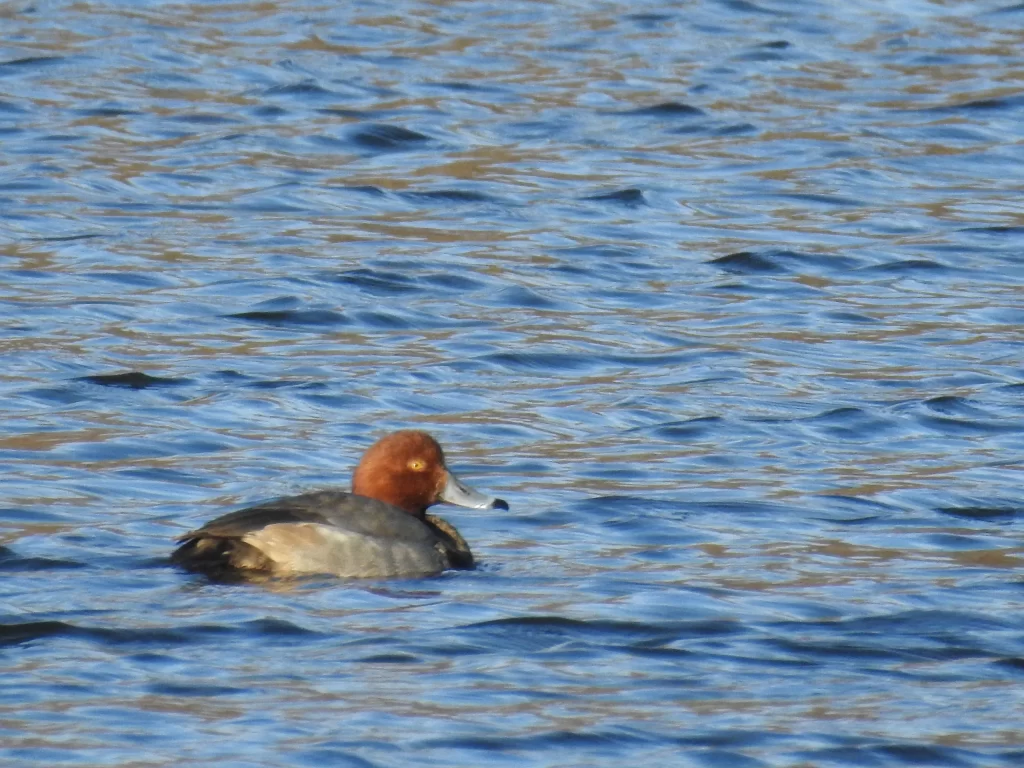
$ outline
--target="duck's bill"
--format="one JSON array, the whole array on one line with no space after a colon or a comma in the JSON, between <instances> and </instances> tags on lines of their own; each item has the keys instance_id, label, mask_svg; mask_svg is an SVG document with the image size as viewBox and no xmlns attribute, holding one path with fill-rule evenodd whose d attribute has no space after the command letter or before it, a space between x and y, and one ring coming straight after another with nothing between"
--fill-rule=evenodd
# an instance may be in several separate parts
<instances>
[{"instance_id":1,"label":"duck's bill","mask_svg":"<svg viewBox=\"0 0 1024 768\"><path fill-rule=\"evenodd\" d=\"M477 509L499 509L508 510L509 506L504 500L484 494L464 484L449 471L447 481L440 495L441 501L460 506Z\"/></svg>"}]
</instances>

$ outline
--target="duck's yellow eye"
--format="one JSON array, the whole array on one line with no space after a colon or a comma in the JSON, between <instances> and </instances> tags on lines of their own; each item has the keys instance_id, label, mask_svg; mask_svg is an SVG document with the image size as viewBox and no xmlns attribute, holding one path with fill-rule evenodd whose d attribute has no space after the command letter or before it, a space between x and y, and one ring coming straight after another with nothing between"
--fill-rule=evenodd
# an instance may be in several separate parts
<instances>
[{"instance_id":1,"label":"duck's yellow eye","mask_svg":"<svg viewBox=\"0 0 1024 768\"><path fill-rule=\"evenodd\" d=\"M426 463L421 459L414 459L409 462L407 466L411 469L418 472L423 471L426 467Z\"/></svg>"}]
</instances>

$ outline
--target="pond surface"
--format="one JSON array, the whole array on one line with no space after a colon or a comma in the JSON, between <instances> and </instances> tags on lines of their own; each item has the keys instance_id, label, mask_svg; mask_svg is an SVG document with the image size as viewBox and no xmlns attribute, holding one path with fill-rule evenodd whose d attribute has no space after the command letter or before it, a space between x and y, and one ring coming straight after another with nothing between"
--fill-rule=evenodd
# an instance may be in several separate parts
<instances>
[{"instance_id":1,"label":"pond surface","mask_svg":"<svg viewBox=\"0 0 1024 768\"><path fill-rule=\"evenodd\" d=\"M0 5L0 308L3 373L0 379L0 763L15 766L699 766L1004 766L1024 764L1024 9L1010 1L814 3L791 0L680 2L144 2L41 0ZM375 437L402 426L429 429L465 481L510 501L511 513L444 508L481 560L479 570L410 581L216 585L167 566L174 537L231 508L303 489L346 485L354 462Z\"/></svg>"}]
</instances>

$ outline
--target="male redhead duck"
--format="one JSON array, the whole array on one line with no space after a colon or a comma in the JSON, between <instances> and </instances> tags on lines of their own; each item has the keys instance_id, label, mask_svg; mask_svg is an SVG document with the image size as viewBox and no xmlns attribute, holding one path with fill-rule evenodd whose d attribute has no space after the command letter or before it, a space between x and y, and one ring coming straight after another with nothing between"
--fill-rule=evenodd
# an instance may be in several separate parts
<instances>
[{"instance_id":1,"label":"male redhead duck","mask_svg":"<svg viewBox=\"0 0 1024 768\"><path fill-rule=\"evenodd\" d=\"M483 494L461 483L446 467L443 452L436 440L423 431L403 430L383 437L367 450L353 473L352 493L328 490L287 497L223 515L178 539L180 545L171 558L176 565L217 578L235 578L324 574L355 578L411 577L433 575L450 568L473 569L474 559L466 542L453 526L441 518L426 513L427 508L442 501L470 508L509 510L506 501Z\"/></svg>"}]
</instances>

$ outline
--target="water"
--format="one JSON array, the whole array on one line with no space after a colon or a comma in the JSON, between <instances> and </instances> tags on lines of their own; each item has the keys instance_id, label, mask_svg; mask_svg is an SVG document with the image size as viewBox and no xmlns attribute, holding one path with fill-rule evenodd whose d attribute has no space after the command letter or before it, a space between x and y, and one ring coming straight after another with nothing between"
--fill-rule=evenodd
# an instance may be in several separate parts
<instances>
[{"instance_id":1,"label":"water","mask_svg":"<svg viewBox=\"0 0 1024 768\"><path fill-rule=\"evenodd\" d=\"M1006 766L1024 763L1024 549L1021 538L1024 443L1024 260L1024 6L987 2L430 3L74 3L43 0L0 8L0 223L2 348L0 550L0 760L4 765L447 766ZM215 585L167 567L173 537L232 507L307 488L344 484L361 451L383 432L411 425L437 434L461 477L510 501L510 514L444 509L476 551L481 568L417 581Z\"/></svg>"}]
</instances>

